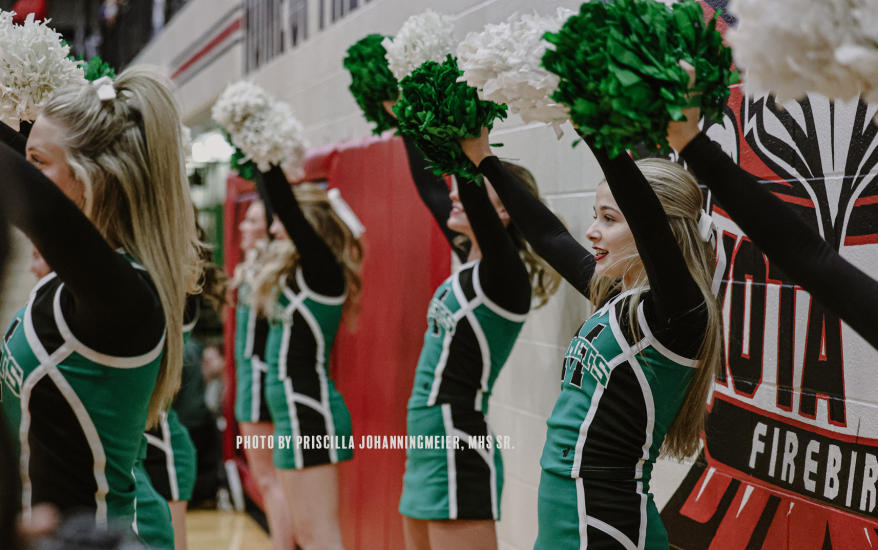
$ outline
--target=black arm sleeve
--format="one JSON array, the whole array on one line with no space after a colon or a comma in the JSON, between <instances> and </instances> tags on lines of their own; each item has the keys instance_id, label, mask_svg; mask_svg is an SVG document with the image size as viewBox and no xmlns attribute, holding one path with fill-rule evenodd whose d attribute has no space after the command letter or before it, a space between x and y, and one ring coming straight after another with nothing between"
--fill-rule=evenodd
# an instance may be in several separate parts
<instances>
[{"instance_id":1,"label":"black arm sleeve","mask_svg":"<svg viewBox=\"0 0 878 550\"><path fill-rule=\"evenodd\" d=\"M837 315L874 347L878 347L878 282L847 261L775 195L759 184L756 178L739 166L702 132L680 154L693 171L709 188L721 206L756 245L788 276L820 302L830 311Z\"/></svg>"},{"instance_id":2,"label":"black arm sleeve","mask_svg":"<svg viewBox=\"0 0 878 550\"><path fill-rule=\"evenodd\" d=\"M270 202L267 191L265 187L265 182L264 178L255 178L256 187L263 204L266 222L266 227L270 228L273 222L275 212ZM273 238L269 232L269 240Z\"/></svg>"},{"instance_id":3,"label":"black arm sleeve","mask_svg":"<svg viewBox=\"0 0 878 550\"><path fill-rule=\"evenodd\" d=\"M488 178L516 226L538 254L544 259L566 280L584 296L589 297L589 284L594 272L595 263L594 256L573 237L559 219L513 175L505 168L497 157L491 156L483 160L477 169Z\"/></svg>"},{"instance_id":4,"label":"black arm sleeve","mask_svg":"<svg viewBox=\"0 0 878 550\"><path fill-rule=\"evenodd\" d=\"M257 178L262 178L267 198L288 233L300 256L303 276L307 285L316 292L328 296L342 296L346 288L346 282L343 268L331 249L306 219L281 168L273 165L267 173L257 173Z\"/></svg>"},{"instance_id":5,"label":"black arm sleeve","mask_svg":"<svg viewBox=\"0 0 878 550\"><path fill-rule=\"evenodd\" d=\"M624 153L610 159L604 151L593 146L593 140L587 137L585 139L601 166L614 199L621 210L630 229L649 281L650 289L644 305L648 320L653 317L658 327L668 326L691 313L705 314L704 297L688 268L684 256L668 223L668 219L659 199L631 157Z\"/></svg>"},{"instance_id":6,"label":"black arm sleeve","mask_svg":"<svg viewBox=\"0 0 878 550\"><path fill-rule=\"evenodd\" d=\"M448 228L447 223L452 207L452 203L444 177L434 175L431 170L429 162L415 145L412 139L408 137L403 137L409 163L410 171L420 197L433 216L453 251L457 255L461 262L465 262L469 252L469 246L459 247L454 244L454 239L460 235Z\"/></svg>"},{"instance_id":7,"label":"black arm sleeve","mask_svg":"<svg viewBox=\"0 0 878 550\"><path fill-rule=\"evenodd\" d=\"M7 209L11 222L27 235L64 284L70 303L63 304L74 334L85 343L104 353L120 354L119 348L135 353L152 349L164 331L164 318L157 294L151 285L124 257L113 250L101 234L72 201L67 198L59 188L9 146L0 143L0 166L4 167L0 185L15 206Z\"/></svg>"},{"instance_id":8,"label":"black arm sleeve","mask_svg":"<svg viewBox=\"0 0 878 550\"><path fill-rule=\"evenodd\" d=\"M14 150L24 156L26 155L27 137L16 131L6 124L0 121L0 141L9 145Z\"/></svg>"},{"instance_id":9,"label":"black arm sleeve","mask_svg":"<svg viewBox=\"0 0 878 550\"><path fill-rule=\"evenodd\" d=\"M481 285L486 295L498 305L514 313L524 314L529 311L531 296L529 276L517 248L510 238L488 195L487 188L458 177L458 192L472 230L482 254L482 259L479 265L479 276Z\"/></svg>"}]
</instances>

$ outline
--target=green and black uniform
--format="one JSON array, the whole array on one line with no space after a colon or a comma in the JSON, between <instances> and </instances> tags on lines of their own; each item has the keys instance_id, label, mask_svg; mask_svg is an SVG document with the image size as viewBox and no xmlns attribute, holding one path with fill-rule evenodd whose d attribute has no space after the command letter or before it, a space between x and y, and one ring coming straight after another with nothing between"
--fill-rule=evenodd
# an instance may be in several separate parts
<instances>
[{"instance_id":1,"label":"green and black uniform","mask_svg":"<svg viewBox=\"0 0 878 550\"><path fill-rule=\"evenodd\" d=\"M159 295L149 275L129 255L115 251L73 202L21 155L22 151L0 144L3 195L14 199L17 208L9 209L10 220L29 237L54 271L40 281L3 335L0 396L12 432L19 444L24 515L37 503L52 503L64 512L76 509L92 509L97 524L131 526L135 512L135 481L133 472L146 424L149 404L161 363L165 339L165 321Z\"/></svg>"},{"instance_id":2,"label":"green and black uniform","mask_svg":"<svg viewBox=\"0 0 878 550\"><path fill-rule=\"evenodd\" d=\"M270 324L265 353L268 370L266 380L266 399L274 425L276 438L291 437L292 447L281 449L275 440L274 463L279 469L298 469L348 460L353 457L353 450L332 443L328 448L303 448L296 444L297 437L342 437L346 439L352 435L351 420L346 405L329 374L329 357L341 321L347 286L343 268L331 249L306 219L281 169L275 166L267 173L259 173L268 199L283 224L299 255L299 270L283 277L276 307L276 319Z\"/></svg>"},{"instance_id":3,"label":"green and black uniform","mask_svg":"<svg viewBox=\"0 0 878 550\"><path fill-rule=\"evenodd\" d=\"M181 422L176 410L171 408L163 414L159 425L145 433L148 446L144 466L156 491L167 501L191 501L197 473L197 460L195 447L187 429ZM184 315L183 338L185 343L189 340L200 313L201 301L198 295L190 295L187 299Z\"/></svg>"},{"instance_id":4,"label":"green and black uniform","mask_svg":"<svg viewBox=\"0 0 878 550\"><path fill-rule=\"evenodd\" d=\"M268 368L265 360L266 346L269 330L268 319L257 313L257 309L248 303L250 288L249 282L243 282L238 289L238 300L236 308L236 338L235 342L236 386L235 415L238 422L270 422L271 418L265 398L266 377ZM247 273L245 279L249 280L253 273Z\"/></svg>"},{"instance_id":5,"label":"green and black uniform","mask_svg":"<svg viewBox=\"0 0 878 550\"><path fill-rule=\"evenodd\" d=\"M632 294L617 295L606 301L578 330L565 355L561 370L561 392L548 423L547 439L541 459L542 473L539 491L539 533L534 550L629 549L656 550L668 548L667 536L649 490L650 475L669 427L686 396L708 319L702 293L691 275L658 199L634 162L625 153L610 160L603 151L593 148L615 199L629 225L650 284L638 305L637 327L630 326L627 313ZM521 231L540 255L587 298L595 264L594 257L571 236L558 219L500 164L496 157L488 157L478 168L489 178L513 220L519 220Z\"/></svg>"},{"instance_id":6,"label":"green and black uniform","mask_svg":"<svg viewBox=\"0 0 878 550\"><path fill-rule=\"evenodd\" d=\"M493 436L485 418L492 388L513 347L530 307L531 289L528 274L517 248L497 215L484 186L461 180L459 195L482 253L481 259L465 263L438 288L428 309L428 328L416 370L414 387L408 406L408 435L413 436L458 436L461 441L458 449L408 449L400 512L409 517L428 520L457 519L499 520L503 481L503 467L500 452L493 446L483 449L469 448L468 436ZM422 155L407 138L406 143L412 175L421 196L457 254L464 260L466 251L454 248L453 239L458 235L446 227L452 206L445 180L429 173Z\"/></svg>"},{"instance_id":7,"label":"green and black uniform","mask_svg":"<svg viewBox=\"0 0 878 550\"><path fill-rule=\"evenodd\" d=\"M168 502L191 500L197 473L196 450L188 431L182 424L177 413L172 407L162 413L159 425L145 432L134 473L137 485L137 493L134 529L141 539L153 549L174 550L174 532ZM187 299L183 330L184 344L190 338L200 312L200 297L191 294Z\"/></svg>"}]
</instances>

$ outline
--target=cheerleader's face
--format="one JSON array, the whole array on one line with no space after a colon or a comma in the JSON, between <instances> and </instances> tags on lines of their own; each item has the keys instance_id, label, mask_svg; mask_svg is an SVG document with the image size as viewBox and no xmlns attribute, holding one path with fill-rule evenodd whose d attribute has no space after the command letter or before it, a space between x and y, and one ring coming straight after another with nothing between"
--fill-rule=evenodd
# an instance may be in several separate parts
<instances>
[{"instance_id":1,"label":"cheerleader's face","mask_svg":"<svg viewBox=\"0 0 878 550\"><path fill-rule=\"evenodd\" d=\"M262 202L254 202L249 206L244 219L239 225L239 229L241 233L241 249L246 251L254 248L259 240L263 240L268 238L268 229L265 216L265 210Z\"/></svg>"},{"instance_id":2,"label":"cheerleader's face","mask_svg":"<svg viewBox=\"0 0 878 550\"><path fill-rule=\"evenodd\" d=\"M452 209L447 222L447 226L452 230L461 233L474 240L474 236L467 216L459 197L457 179L453 177L451 191L449 195L452 201ZM484 183L487 189L489 198L504 226L508 226L510 220L509 216L494 189L486 177ZM467 185L475 185L473 184L467 183Z\"/></svg>"},{"instance_id":3,"label":"cheerleader's face","mask_svg":"<svg viewBox=\"0 0 878 550\"><path fill-rule=\"evenodd\" d=\"M60 128L49 119L40 116L33 125L27 143L26 154L27 160L35 166L81 209L85 207L85 185L75 177L67 161L66 153L63 146L64 136Z\"/></svg>"},{"instance_id":4,"label":"cheerleader's face","mask_svg":"<svg viewBox=\"0 0 878 550\"><path fill-rule=\"evenodd\" d=\"M30 270L38 279L41 279L47 275L52 271L44 259L40 254L36 247L33 247L32 258Z\"/></svg>"},{"instance_id":5,"label":"cheerleader's face","mask_svg":"<svg viewBox=\"0 0 878 550\"><path fill-rule=\"evenodd\" d=\"M291 240L285 228L279 219L276 215L273 217L273 221L268 231L274 236L275 240Z\"/></svg>"},{"instance_id":6,"label":"cheerleader's face","mask_svg":"<svg viewBox=\"0 0 878 550\"><path fill-rule=\"evenodd\" d=\"M632 268L641 265L632 233L606 182L602 182L598 187L595 200L594 211L595 220L589 228L586 236L592 243L596 262L595 273L601 275L613 278L626 278L632 274Z\"/></svg>"}]
</instances>

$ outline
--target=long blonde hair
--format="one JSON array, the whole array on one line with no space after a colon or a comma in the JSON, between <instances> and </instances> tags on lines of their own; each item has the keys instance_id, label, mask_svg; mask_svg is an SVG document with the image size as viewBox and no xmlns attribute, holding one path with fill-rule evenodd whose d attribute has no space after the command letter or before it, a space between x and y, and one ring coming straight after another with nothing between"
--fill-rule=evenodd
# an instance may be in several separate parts
<instances>
[{"instance_id":1,"label":"long blonde hair","mask_svg":"<svg viewBox=\"0 0 878 550\"><path fill-rule=\"evenodd\" d=\"M519 250L519 254L528 272L532 289L532 297L535 304L533 309L538 309L547 303L551 295L558 290L561 280L561 276L539 256L521 234L513 222L507 226L507 234ZM541 198L536 180L529 170L519 165L505 161L501 161L501 165L515 177L537 198ZM458 247L469 240L466 236L460 235L453 240Z\"/></svg>"},{"instance_id":2,"label":"long blonde hair","mask_svg":"<svg viewBox=\"0 0 878 550\"><path fill-rule=\"evenodd\" d=\"M707 312L707 322L704 338L698 353L695 375L689 386L685 400L669 429L662 448L662 455L682 459L692 455L699 450L699 438L704 429L706 417L706 401L712 384L718 371L722 354L722 321L719 303L711 288L716 263L713 245L701 239L698 224L703 198L697 182L690 173L675 163L662 159L642 159L636 163L660 200L673 233L684 256L690 272L703 294ZM597 308L617 292L634 291L628 302L627 314L629 327L638 332L637 309L643 294L648 291L649 283L641 261L635 252L627 260L629 269L640 266L639 275L632 284L626 286L623 280L597 275L591 279L590 299Z\"/></svg>"},{"instance_id":3,"label":"long blonde hair","mask_svg":"<svg viewBox=\"0 0 878 550\"><path fill-rule=\"evenodd\" d=\"M364 249L361 240L354 237L352 232L331 207L326 192L314 183L302 183L292 188L306 219L335 254L338 261L343 265L347 288L347 294L344 306L344 321L348 330L354 331L359 313L359 300L362 290L361 266L364 254ZM252 291L250 295L251 305L256 307L259 312L269 318L275 318L275 306L280 290L281 276L294 277L300 263L300 257L291 240L279 240L270 244L262 260L262 264L251 281Z\"/></svg>"},{"instance_id":4,"label":"long blonde hair","mask_svg":"<svg viewBox=\"0 0 878 550\"><path fill-rule=\"evenodd\" d=\"M198 221L198 208L193 209L196 226L196 235L200 243L198 252L202 269L198 284L201 292L201 296L210 307L219 315L223 315L223 309L228 303L227 297L229 289L229 278L224 269L214 262L213 247L207 244L207 236L205 231Z\"/></svg>"},{"instance_id":5,"label":"long blonde hair","mask_svg":"<svg viewBox=\"0 0 878 550\"><path fill-rule=\"evenodd\" d=\"M163 308L167 332L161 366L150 402L148 426L155 425L179 388L182 368L183 341L182 337L183 315L187 293L197 293L201 270L195 224L182 151L180 114L172 93L172 84L155 69L141 66L127 69L114 82L117 99L102 101L97 94L97 88L89 85L59 90L43 108L41 114L63 128L66 157L73 176L85 185L84 212L107 240L125 250L144 266L154 281Z\"/></svg>"}]
</instances>

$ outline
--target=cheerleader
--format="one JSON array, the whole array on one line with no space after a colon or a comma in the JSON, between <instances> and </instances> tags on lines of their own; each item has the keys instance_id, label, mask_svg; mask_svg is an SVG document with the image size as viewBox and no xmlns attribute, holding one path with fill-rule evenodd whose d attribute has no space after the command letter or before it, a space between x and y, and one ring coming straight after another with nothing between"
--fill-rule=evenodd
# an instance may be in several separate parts
<instances>
[{"instance_id":1,"label":"cheerleader","mask_svg":"<svg viewBox=\"0 0 878 550\"><path fill-rule=\"evenodd\" d=\"M459 436L462 444L458 449L408 449L404 485L399 511L403 514L406 546L409 550L438 550L464 547L470 549L496 549L495 521L499 520L503 478L503 460L497 448L477 449L467 447L468 436L493 436L486 419L492 387L509 355L526 318L534 295L542 306L560 282L524 242L490 183L454 182L450 195L444 179L428 172L428 163L410 139L405 138L410 167L418 192L463 264L437 290L428 309L428 328L416 370L414 387L408 406L408 436ZM539 202L536 183L525 169L509 164L527 183L527 192Z\"/></svg>"},{"instance_id":2,"label":"cheerleader","mask_svg":"<svg viewBox=\"0 0 878 550\"><path fill-rule=\"evenodd\" d=\"M236 360L236 389L235 414L241 433L245 437L263 440L273 437L274 429L265 397L267 366L265 362L265 350L269 329L269 323L265 316L257 314L257 308L249 306L250 283L264 254L268 237L269 216L263 201L255 201L249 207L239 227L241 235L241 248L246 259L237 266L233 283L237 288L235 354ZM248 465L260 489L271 534L273 550L290 550L295 547L289 510L272 461L272 448L245 445L244 450Z\"/></svg>"},{"instance_id":3,"label":"cheerleader","mask_svg":"<svg viewBox=\"0 0 878 550\"><path fill-rule=\"evenodd\" d=\"M305 550L314 548L343 549L338 519L338 463L353 458L353 451L345 446L335 445L336 438L347 440L352 435L350 415L328 372L329 357L344 312L349 328L354 321L361 288L359 272L363 251L361 242L334 211L325 192L313 184L298 185L294 194L281 169L276 166L256 177L263 180L268 202L276 210L277 217L270 230L277 239L252 282L251 300L272 322L267 339L265 354L268 367L265 396L274 425L275 435L274 463L291 514L293 531L297 544ZM330 446L297 445L299 435L323 442L326 435L330 440ZM292 442L292 448L279 449L279 440L283 437Z\"/></svg>"},{"instance_id":4,"label":"cheerleader","mask_svg":"<svg viewBox=\"0 0 878 550\"><path fill-rule=\"evenodd\" d=\"M683 458L697 451L705 414L705 400L718 368L722 343L720 309L711 291L715 262L711 239L709 218L701 211L702 197L697 183L685 170L667 160L644 160L636 163L624 154L611 159L601 150L591 147L607 178L596 190L594 221L587 233L595 254L582 247L543 204L491 154L487 129L480 138L461 143L470 160L494 183L497 193L529 242L561 275L594 304L596 311L578 330L561 364L561 393L549 419L547 437L541 459L542 473L539 490L537 550L636 548L648 550L668 549L667 536L648 487L654 463L660 454Z\"/></svg>"},{"instance_id":5,"label":"cheerleader","mask_svg":"<svg viewBox=\"0 0 878 550\"><path fill-rule=\"evenodd\" d=\"M878 343L878 282L845 259L785 203L758 183L757 179L734 162L698 128L699 108L684 110L688 121L669 124L668 141L700 180L706 184L723 209L771 261L829 311L839 317L877 350Z\"/></svg>"},{"instance_id":6,"label":"cheerleader","mask_svg":"<svg viewBox=\"0 0 878 550\"><path fill-rule=\"evenodd\" d=\"M55 92L32 128L26 147L28 164L14 148L0 144L0 160L6 170L0 186L15 197L16 208L9 211L11 221L29 237L54 271L39 281L25 307L14 317L2 341L3 405L20 453L23 513L26 521L34 504L51 503L60 510L85 509L93 511L96 525L116 524L131 529L135 514L135 464L145 428L157 424L179 383L182 360L182 316L186 293L195 290L199 271L193 218L181 153L179 116L168 81L146 68L130 68L116 80Z\"/></svg>"},{"instance_id":7,"label":"cheerleader","mask_svg":"<svg viewBox=\"0 0 878 550\"><path fill-rule=\"evenodd\" d=\"M186 511L193 494L197 475L197 456L196 449L188 430L182 423L176 409L177 399L162 415L159 425L145 433L147 445L143 468L148 475L150 483L162 500L155 505L163 506L167 501L173 528L173 539L164 529L159 533L162 538L162 544L155 540L145 540L155 548L167 547L173 550L187 550ZM202 246L200 250L203 272L200 281L200 294L188 296L184 312L183 341L188 342L200 316L203 302L207 302L220 316L226 303L227 278L224 272L213 263L213 256L209 248ZM206 242L206 234L196 220L196 233L201 243ZM150 497L140 497L141 486L138 486L138 503Z\"/></svg>"}]
</instances>

